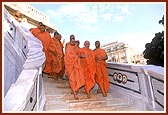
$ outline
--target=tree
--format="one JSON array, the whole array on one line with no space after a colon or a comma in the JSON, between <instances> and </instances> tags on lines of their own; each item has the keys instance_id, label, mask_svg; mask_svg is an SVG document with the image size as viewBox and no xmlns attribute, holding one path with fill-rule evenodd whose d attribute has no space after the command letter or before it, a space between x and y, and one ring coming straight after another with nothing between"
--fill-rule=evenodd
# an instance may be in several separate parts
<instances>
[{"instance_id":1,"label":"tree","mask_svg":"<svg viewBox=\"0 0 168 115\"><path fill-rule=\"evenodd\" d=\"M151 64L160 66L164 67L164 31L156 33L155 32L155 36L152 40L151 43L146 43L145 48L146 48L143 53L144 54L144 58L147 59L147 64ZM161 20L159 20L159 24L162 24L164 27L164 14Z\"/></svg>"}]
</instances>

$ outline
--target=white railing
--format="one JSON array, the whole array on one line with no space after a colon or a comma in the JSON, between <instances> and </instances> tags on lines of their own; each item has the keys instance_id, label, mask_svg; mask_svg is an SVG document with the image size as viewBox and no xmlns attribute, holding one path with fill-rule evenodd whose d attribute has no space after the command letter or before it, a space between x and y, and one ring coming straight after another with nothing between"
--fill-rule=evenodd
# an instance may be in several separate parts
<instances>
[{"instance_id":1,"label":"white railing","mask_svg":"<svg viewBox=\"0 0 168 115\"><path fill-rule=\"evenodd\" d=\"M4 45L4 77L3 75L4 98L3 102L4 102L3 110L4 112L11 111L38 111L43 110L45 103L45 95L43 87L42 70L43 65L45 61L45 55L41 48L43 48L41 43L38 39L33 36L29 30L24 27L11 16L8 11L4 9L4 24L3 22L4 29L3 33L4 33L3 39Z\"/></svg>"},{"instance_id":2,"label":"white railing","mask_svg":"<svg viewBox=\"0 0 168 115\"><path fill-rule=\"evenodd\" d=\"M135 65L123 64L111 63L107 63L107 67L108 73L109 79L110 77L111 90L116 93L117 92L121 94L120 96L124 98L130 99L130 104L134 104L138 108L141 110L149 110L154 111L156 110L161 111L166 110L165 107L165 102L166 102L164 98L165 97L165 93L164 80L165 82L164 68L159 66L149 65Z\"/></svg>"}]
</instances>

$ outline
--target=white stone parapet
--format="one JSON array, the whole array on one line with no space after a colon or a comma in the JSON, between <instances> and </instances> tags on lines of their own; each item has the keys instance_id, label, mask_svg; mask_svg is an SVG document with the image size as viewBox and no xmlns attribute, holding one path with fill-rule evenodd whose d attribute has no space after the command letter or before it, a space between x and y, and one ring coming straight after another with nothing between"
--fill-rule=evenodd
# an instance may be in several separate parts
<instances>
[{"instance_id":1,"label":"white stone parapet","mask_svg":"<svg viewBox=\"0 0 168 115\"><path fill-rule=\"evenodd\" d=\"M107 67L108 75L109 77L112 90L114 93L119 92L121 97L130 99L132 104L135 104L136 108L138 108L141 110L161 111L166 110L165 108L166 108L164 99L165 95L165 77L164 68L160 66L148 65L140 65L126 64L122 64L114 63L110 62L112 63L107 63Z\"/></svg>"},{"instance_id":2,"label":"white stone parapet","mask_svg":"<svg viewBox=\"0 0 168 115\"><path fill-rule=\"evenodd\" d=\"M42 68L45 61L45 55L43 51L42 43L38 39L34 37L28 29L23 26L11 16L9 12L5 9L4 10L4 20L3 27L4 27L3 31L4 55L4 74L3 78L4 94L4 98L3 102L4 106L4 112L11 111L34 111L38 110L39 111L43 109L45 102L45 96L43 87L42 72ZM38 91L38 96L37 94Z\"/></svg>"}]
</instances>

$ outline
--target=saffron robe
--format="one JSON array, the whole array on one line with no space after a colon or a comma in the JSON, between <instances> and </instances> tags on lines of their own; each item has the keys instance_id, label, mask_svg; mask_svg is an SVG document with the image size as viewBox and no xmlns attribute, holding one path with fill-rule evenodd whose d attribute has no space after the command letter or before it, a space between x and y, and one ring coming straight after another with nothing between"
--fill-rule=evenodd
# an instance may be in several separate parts
<instances>
[{"instance_id":1,"label":"saffron robe","mask_svg":"<svg viewBox=\"0 0 168 115\"><path fill-rule=\"evenodd\" d=\"M37 34L37 38L41 41L43 46L43 50L45 54L46 57L45 66L43 70L43 72L50 74L52 72L51 67L51 63L52 59L48 51L48 48L51 41L51 37L49 33L46 31L44 32L40 32L42 33Z\"/></svg>"},{"instance_id":2,"label":"saffron robe","mask_svg":"<svg viewBox=\"0 0 168 115\"><path fill-rule=\"evenodd\" d=\"M76 91L74 92L79 91L77 90L85 84L84 81L83 71L82 70L79 56L77 54L76 50L76 46L73 46L69 44L71 43L67 43L65 49L65 55L64 59L65 61L65 65L66 75L67 75L69 79L69 83L72 90L72 91Z\"/></svg>"},{"instance_id":3,"label":"saffron robe","mask_svg":"<svg viewBox=\"0 0 168 115\"><path fill-rule=\"evenodd\" d=\"M65 69L64 61L64 57L63 46L61 42L61 40L60 42L57 38L53 37L51 40L50 47L49 45L48 51L50 51L51 56L52 60L51 65L52 72L56 73L58 76L63 77Z\"/></svg>"},{"instance_id":4,"label":"saffron robe","mask_svg":"<svg viewBox=\"0 0 168 115\"><path fill-rule=\"evenodd\" d=\"M108 74L106 68L106 61L104 60L99 60L101 61L96 61L96 72L95 79L97 84L98 84L100 88L104 90L105 93L107 93L110 85L109 82ZM98 58L105 57L106 56L106 52L102 49L99 48L94 50L95 56L96 57L100 57Z\"/></svg>"},{"instance_id":5,"label":"saffron robe","mask_svg":"<svg viewBox=\"0 0 168 115\"><path fill-rule=\"evenodd\" d=\"M41 31L39 28L33 28L32 27L31 32L36 38L38 34L42 32Z\"/></svg>"},{"instance_id":6,"label":"saffron robe","mask_svg":"<svg viewBox=\"0 0 168 115\"><path fill-rule=\"evenodd\" d=\"M91 49L84 47L82 49L81 47L78 51L78 55L87 55L89 56L85 58L81 58L81 63L84 75L85 82L85 86L84 86L86 93L89 93L92 88L94 87L95 83L95 78L94 80L95 76L96 68L95 57L94 53Z\"/></svg>"}]
</instances>

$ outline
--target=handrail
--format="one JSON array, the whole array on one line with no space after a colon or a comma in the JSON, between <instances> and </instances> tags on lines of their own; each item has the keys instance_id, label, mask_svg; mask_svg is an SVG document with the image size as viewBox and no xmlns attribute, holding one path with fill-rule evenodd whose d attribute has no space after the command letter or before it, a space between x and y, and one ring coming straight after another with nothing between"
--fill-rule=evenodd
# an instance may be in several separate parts
<instances>
[{"instance_id":1,"label":"handrail","mask_svg":"<svg viewBox=\"0 0 168 115\"><path fill-rule=\"evenodd\" d=\"M165 110L165 103L164 99L165 89L164 83L165 77L164 72L164 68L159 66L149 65L135 65L111 63L107 63L107 69L110 80L111 85L112 89L113 89L119 93L121 93L121 96L126 97L132 99L132 102L139 107L144 108L144 107L148 109L149 110L157 110L162 111L160 110ZM135 101L140 100L137 102ZM137 104L138 102L138 106Z\"/></svg>"},{"instance_id":2,"label":"handrail","mask_svg":"<svg viewBox=\"0 0 168 115\"><path fill-rule=\"evenodd\" d=\"M45 96L43 90L44 90L42 84L43 86L42 75L41 77L43 65L45 61L45 55L42 49L42 44L38 39L33 36L29 30L24 27L12 17L6 9L4 9L4 26L5 24L4 33L4 43L5 43L4 47L5 53L4 51L5 56L4 59L9 63L4 63L5 67L4 68L5 73L6 73L4 77L5 79L4 84L6 91L4 98L4 111L24 111L41 110L43 109L45 102ZM17 74L14 73L10 74L10 72L17 72ZM10 82L11 81L9 80L13 78L15 79ZM7 90L6 86L9 86ZM42 88L40 91L38 88ZM38 105L37 107L37 103L38 101ZM18 69L19 71L16 70Z\"/></svg>"}]
</instances>

